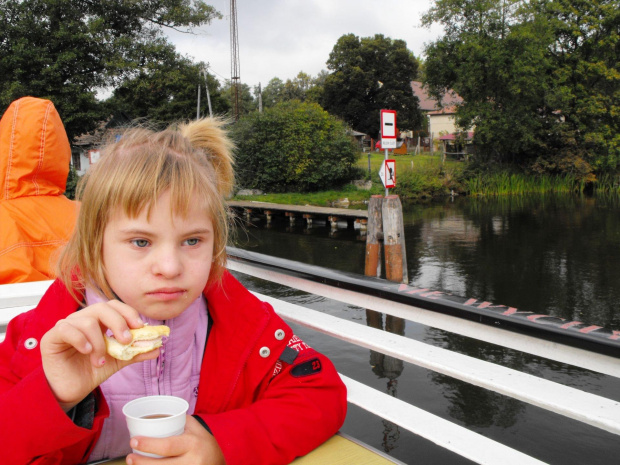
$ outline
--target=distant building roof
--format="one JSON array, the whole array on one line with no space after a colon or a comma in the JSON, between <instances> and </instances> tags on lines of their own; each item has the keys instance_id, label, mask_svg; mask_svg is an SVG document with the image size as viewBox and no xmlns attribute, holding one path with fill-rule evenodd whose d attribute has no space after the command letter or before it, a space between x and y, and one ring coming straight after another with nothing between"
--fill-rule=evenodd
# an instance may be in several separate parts
<instances>
[{"instance_id":1,"label":"distant building roof","mask_svg":"<svg viewBox=\"0 0 620 465\"><path fill-rule=\"evenodd\" d=\"M424 112L429 112L441 110L444 107L453 107L463 102L462 98L452 90L450 90L444 95L440 105L437 100L433 98L429 95L427 87L421 82L417 81L411 81L410 85L414 94L418 98L420 109Z\"/></svg>"},{"instance_id":2,"label":"distant building roof","mask_svg":"<svg viewBox=\"0 0 620 465\"><path fill-rule=\"evenodd\" d=\"M103 138L111 132L116 133L120 133L124 129L132 125L131 120L126 113L119 111L110 116L108 120L100 122L97 128L92 132L76 136L72 142L72 145L77 146L95 146L101 144Z\"/></svg>"},{"instance_id":3,"label":"distant building roof","mask_svg":"<svg viewBox=\"0 0 620 465\"><path fill-rule=\"evenodd\" d=\"M456 106L448 106L441 109L427 112L428 115L446 115L455 114L456 112Z\"/></svg>"}]
</instances>

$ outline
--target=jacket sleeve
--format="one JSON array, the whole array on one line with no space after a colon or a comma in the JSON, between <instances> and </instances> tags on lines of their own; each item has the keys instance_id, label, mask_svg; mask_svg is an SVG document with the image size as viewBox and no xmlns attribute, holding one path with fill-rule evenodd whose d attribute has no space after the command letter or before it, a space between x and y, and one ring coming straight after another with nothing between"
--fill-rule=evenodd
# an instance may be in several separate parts
<instances>
[{"instance_id":1,"label":"jacket sleeve","mask_svg":"<svg viewBox=\"0 0 620 465\"><path fill-rule=\"evenodd\" d=\"M40 361L40 354L32 351L39 351L38 338L28 338L24 344L22 333L26 322L32 315L32 311L12 319L8 326L5 340L0 345L0 436L3 444L10 445L2 450L3 463L17 464L36 463L81 463L85 461L97 439L103 420L108 414L107 404L98 390L95 394L98 407L92 430L81 428L75 425L58 404L47 382Z\"/></svg>"},{"instance_id":2,"label":"jacket sleeve","mask_svg":"<svg viewBox=\"0 0 620 465\"><path fill-rule=\"evenodd\" d=\"M347 407L346 389L330 359L311 349L301 351L292 364L276 365L275 370L282 370L276 375L267 377L256 400L246 407L215 414L200 414L216 439L225 456L228 465L255 464L288 464L298 456L305 455L335 434L344 422Z\"/></svg>"}]
</instances>

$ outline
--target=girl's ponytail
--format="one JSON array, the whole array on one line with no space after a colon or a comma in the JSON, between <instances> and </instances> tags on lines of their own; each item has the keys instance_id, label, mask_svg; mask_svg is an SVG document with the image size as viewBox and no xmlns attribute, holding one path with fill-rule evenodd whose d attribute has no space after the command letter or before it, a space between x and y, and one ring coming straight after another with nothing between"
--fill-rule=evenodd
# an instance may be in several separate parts
<instances>
[{"instance_id":1,"label":"girl's ponytail","mask_svg":"<svg viewBox=\"0 0 620 465\"><path fill-rule=\"evenodd\" d=\"M225 121L218 118L206 118L185 123L179 126L179 131L184 137L188 139L194 148L202 150L212 164L216 174L217 184L217 188L220 194L224 197L228 197L232 192L234 183L233 158L234 143L228 137L224 129Z\"/></svg>"}]
</instances>

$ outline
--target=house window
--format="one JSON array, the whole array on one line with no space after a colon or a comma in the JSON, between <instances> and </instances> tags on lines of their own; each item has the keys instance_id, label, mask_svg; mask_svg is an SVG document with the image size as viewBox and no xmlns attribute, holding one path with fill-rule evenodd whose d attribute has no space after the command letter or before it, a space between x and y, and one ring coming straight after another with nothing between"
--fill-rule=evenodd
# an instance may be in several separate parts
<instances>
[{"instance_id":1,"label":"house window","mask_svg":"<svg viewBox=\"0 0 620 465\"><path fill-rule=\"evenodd\" d=\"M90 150L88 151L89 157L89 161L91 165L94 164L99 161L100 155L100 151L98 150Z\"/></svg>"},{"instance_id":2,"label":"house window","mask_svg":"<svg viewBox=\"0 0 620 465\"><path fill-rule=\"evenodd\" d=\"M77 171L81 171L81 163L80 152L78 151L73 151L72 154L72 164L75 170Z\"/></svg>"}]
</instances>

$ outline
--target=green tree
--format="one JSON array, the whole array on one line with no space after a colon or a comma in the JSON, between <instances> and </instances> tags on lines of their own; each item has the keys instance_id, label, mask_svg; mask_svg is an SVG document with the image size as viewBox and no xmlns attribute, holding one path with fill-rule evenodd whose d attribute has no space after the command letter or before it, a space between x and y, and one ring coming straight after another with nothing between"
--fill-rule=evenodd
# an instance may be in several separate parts
<instances>
[{"instance_id":1,"label":"green tree","mask_svg":"<svg viewBox=\"0 0 620 465\"><path fill-rule=\"evenodd\" d=\"M111 98L105 102L110 112L121 110L132 118L144 118L150 121L166 123L182 120L192 119L196 117L197 94L199 81L201 86L201 108L199 113L203 116L208 115L208 104L206 95L204 78L199 71L205 67L203 63L195 64L189 59L178 54L170 44L162 43L158 54L159 60L152 60L139 70L138 74L126 79L115 89ZM230 109L228 100L222 96L219 81L207 72L207 82L214 114L226 114Z\"/></svg>"},{"instance_id":2,"label":"green tree","mask_svg":"<svg viewBox=\"0 0 620 465\"><path fill-rule=\"evenodd\" d=\"M285 101L295 100L313 102L318 103L320 98L327 73L326 71L322 71L317 77L313 77L302 71L300 71L294 79L287 79L286 83L277 77L270 80L267 86L263 89L262 94L263 107L268 108ZM255 87L255 95L258 96L258 89Z\"/></svg>"},{"instance_id":3,"label":"green tree","mask_svg":"<svg viewBox=\"0 0 620 465\"><path fill-rule=\"evenodd\" d=\"M417 77L418 62L403 40L394 40L378 34L373 37L359 38L353 34L348 34L339 38L328 59L327 66L331 72L325 80L320 104L329 112L342 118L354 129L376 137L379 131L379 110L384 109L397 110L398 129L415 129L421 124L421 116L417 100L412 91L411 82Z\"/></svg>"},{"instance_id":4,"label":"green tree","mask_svg":"<svg viewBox=\"0 0 620 465\"><path fill-rule=\"evenodd\" d=\"M311 76L301 70L293 80L288 79L284 85L283 91L284 99L287 100L295 100L305 101L307 92L313 85L313 80Z\"/></svg>"},{"instance_id":5,"label":"green tree","mask_svg":"<svg viewBox=\"0 0 620 465\"><path fill-rule=\"evenodd\" d=\"M242 116L247 114L256 110L258 106L258 102L254 99L249 85L241 82L239 92L240 114ZM225 104L230 110L228 110L228 116L232 117L232 90L230 81L227 81L224 85L221 91L222 100L223 100Z\"/></svg>"},{"instance_id":6,"label":"green tree","mask_svg":"<svg viewBox=\"0 0 620 465\"><path fill-rule=\"evenodd\" d=\"M327 77L329 74L327 70L321 70L316 77L313 78L313 84L311 88L306 92L306 99L305 101L309 102L318 103L322 102L323 97L324 93L324 88Z\"/></svg>"},{"instance_id":7,"label":"green tree","mask_svg":"<svg viewBox=\"0 0 620 465\"><path fill-rule=\"evenodd\" d=\"M532 24L527 28L517 27L522 22L520 10L516 8L517 3L503 0L467 0L463 2L452 0L443 0L436 3L424 19L427 24L436 20L445 26L445 34L443 38L428 46L426 50L427 60L425 64L426 82L436 96L452 88L466 101L458 110L456 123L464 128L476 127L476 141L481 157L503 161L517 161L529 153L534 153L544 148L536 135L544 131L545 126L553 122L549 117L550 110L544 106L544 97L548 84L544 78L548 67L547 58L542 51L550 40L544 24Z\"/></svg>"},{"instance_id":8,"label":"green tree","mask_svg":"<svg viewBox=\"0 0 620 465\"><path fill-rule=\"evenodd\" d=\"M355 173L354 165L357 157L357 153L343 123L323 110L318 104L304 103L294 100L265 109L263 113L255 112L248 115L237 122L232 129L232 135L238 146L236 159L238 184L245 188L256 188L271 192L303 192L331 188L351 180Z\"/></svg>"},{"instance_id":9,"label":"green tree","mask_svg":"<svg viewBox=\"0 0 620 465\"><path fill-rule=\"evenodd\" d=\"M68 0L0 0L0 113L13 101L25 95L31 95L52 100L62 117L70 138L90 130L102 115L96 96L97 90L117 84L125 77L139 74L139 68L149 61L153 43L160 43L163 39L163 27L187 31L194 27L208 23L220 14L201 0L156 0L147 2L111 0L80 2Z\"/></svg>"},{"instance_id":10,"label":"green tree","mask_svg":"<svg viewBox=\"0 0 620 465\"><path fill-rule=\"evenodd\" d=\"M537 0L522 2L515 0L440 0L423 18L426 25L439 21L444 27L445 35L427 47L425 68L426 82L437 97L452 87L465 101L458 109L456 122L463 127L476 126L475 140L481 160L514 162L537 171L570 173L581 179L593 180L593 169L613 170L617 167L620 147L620 68L619 14L616 1L608 0L599 1Z\"/></svg>"},{"instance_id":11,"label":"green tree","mask_svg":"<svg viewBox=\"0 0 620 465\"><path fill-rule=\"evenodd\" d=\"M557 156L551 160L551 166L556 169L578 173L590 165L596 172L617 171L620 166L620 10L617 0L604 0L600 1L586 0L571 1L565 0L536 0L531 6L534 15L547 21L553 37L553 42L546 52L553 65L550 74L553 84L547 97L548 105L561 113L563 122L558 140L553 140Z\"/></svg>"},{"instance_id":12,"label":"green tree","mask_svg":"<svg viewBox=\"0 0 620 465\"><path fill-rule=\"evenodd\" d=\"M77 172L73 165L71 165L68 174L66 184L66 189L64 194L67 198L71 200L75 200L77 185L79 181L80 177Z\"/></svg>"},{"instance_id":13,"label":"green tree","mask_svg":"<svg viewBox=\"0 0 620 465\"><path fill-rule=\"evenodd\" d=\"M262 91L262 103L264 108L268 108L276 105L284 100L283 97L284 82L277 77L273 77L269 82ZM256 87L255 92L256 97L258 98L258 90Z\"/></svg>"}]
</instances>

